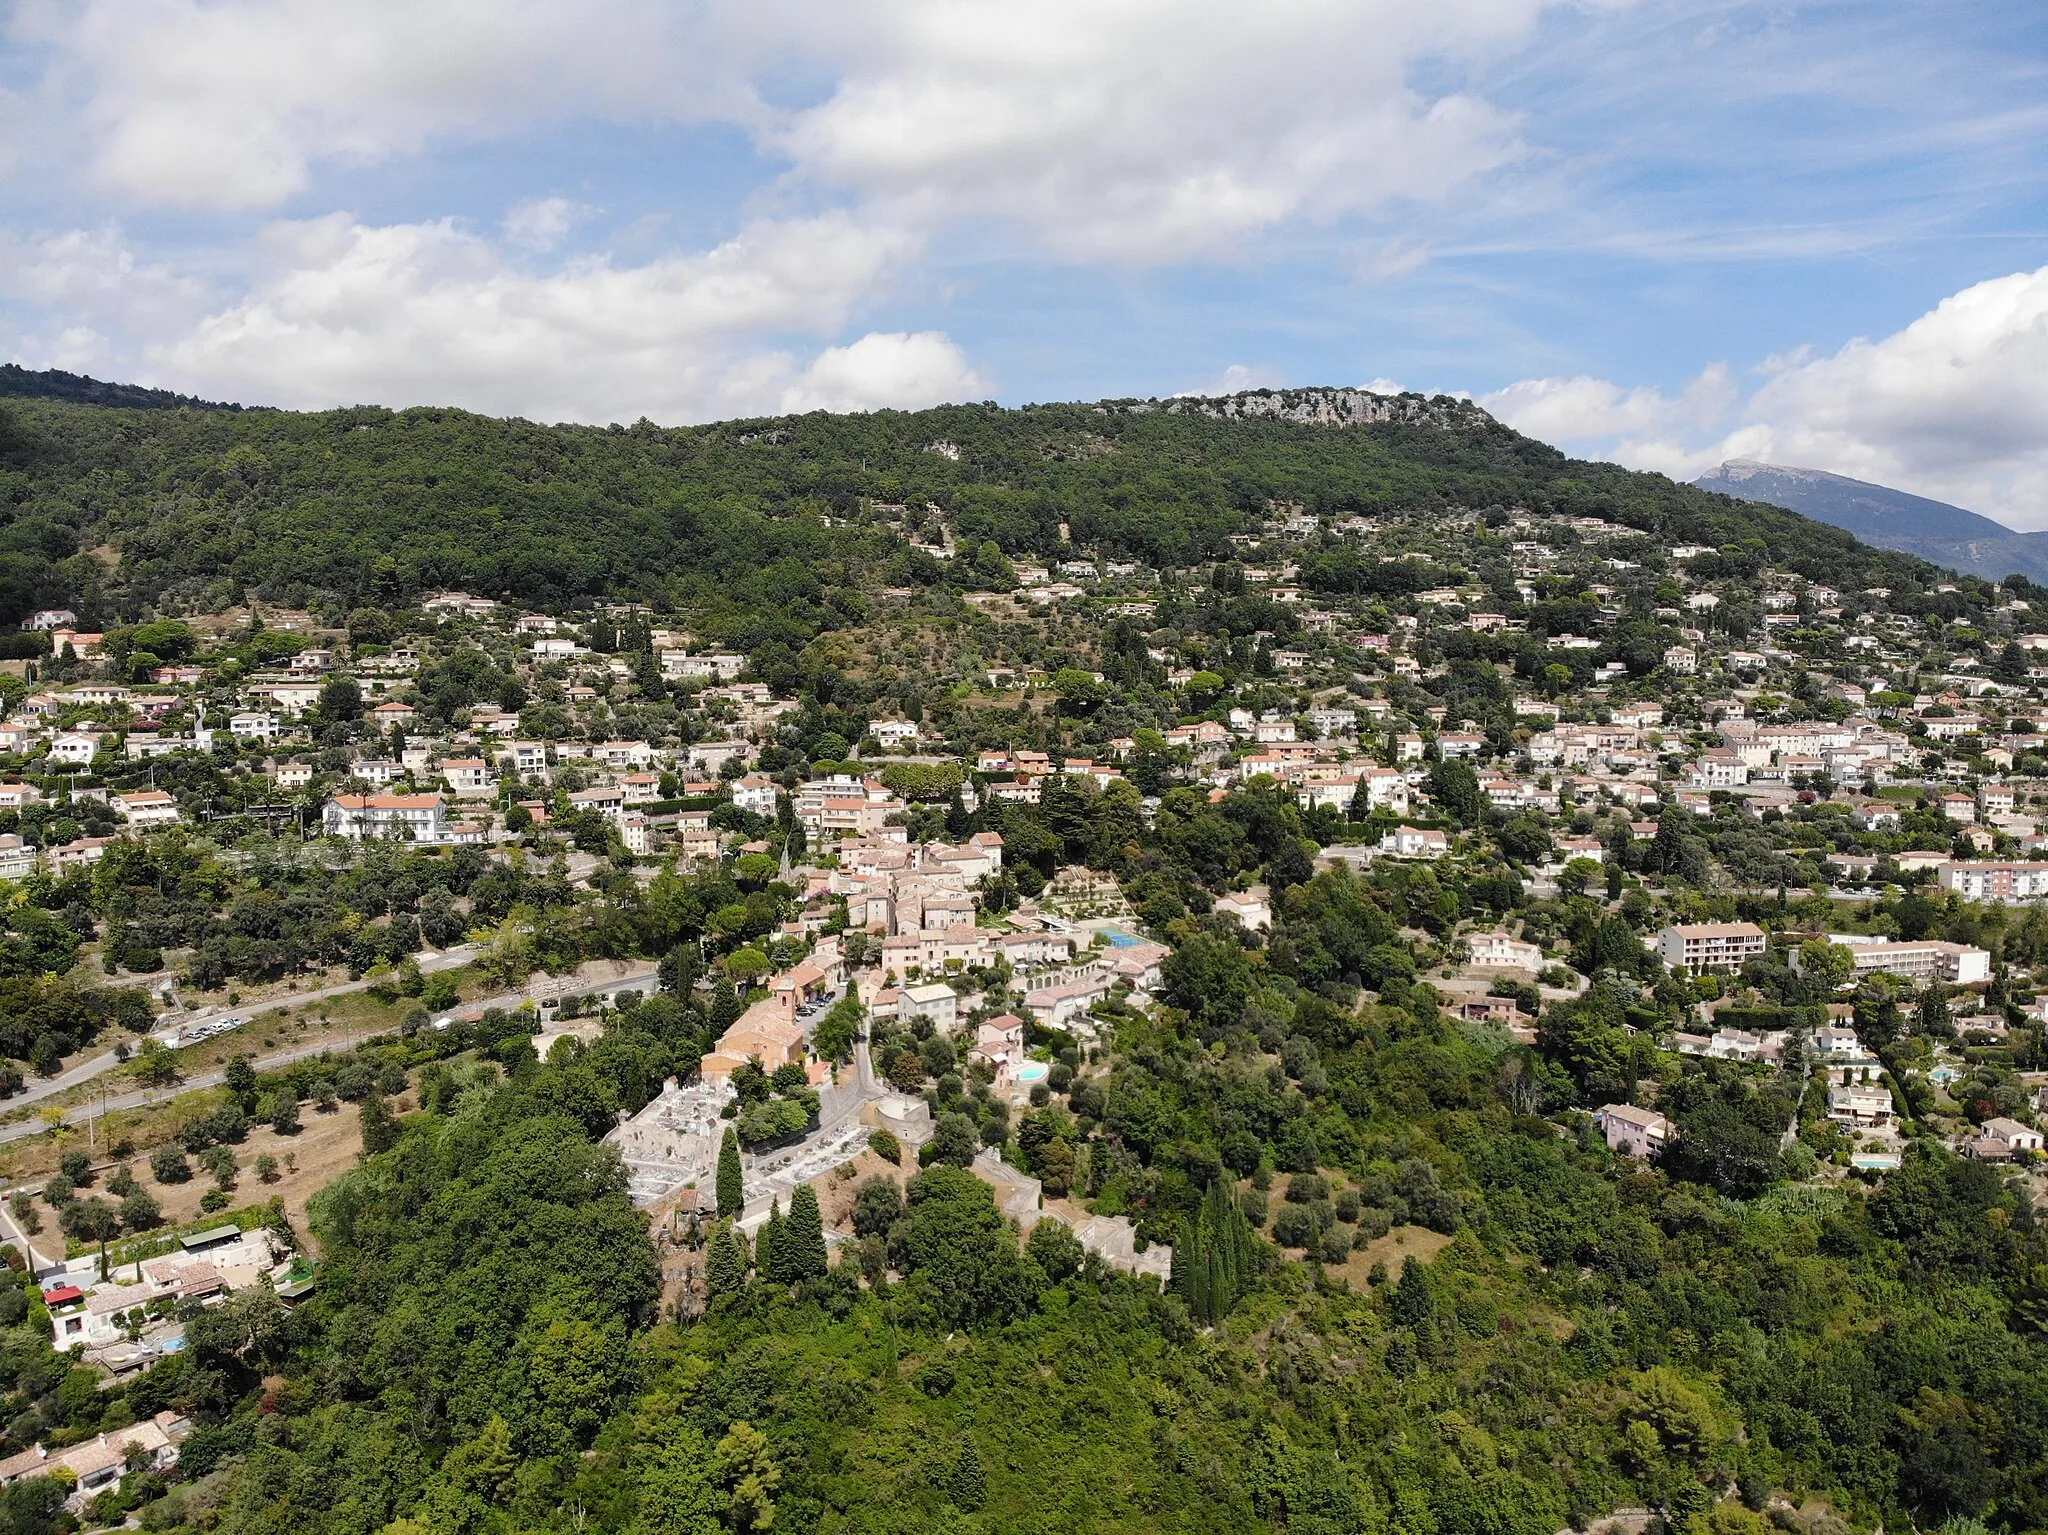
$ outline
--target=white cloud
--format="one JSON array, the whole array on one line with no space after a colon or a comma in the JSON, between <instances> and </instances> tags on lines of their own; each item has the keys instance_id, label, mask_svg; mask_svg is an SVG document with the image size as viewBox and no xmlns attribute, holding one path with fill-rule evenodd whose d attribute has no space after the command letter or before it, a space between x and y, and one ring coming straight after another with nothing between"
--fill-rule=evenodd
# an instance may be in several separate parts
<instances>
[{"instance_id":1,"label":"white cloud","mask_svg":"<svg viewBox=\"0 0 2048 1535\"><path fill-rule=\"evenodd\" d=\"M369 226L340 215L273 225L263 235L265 266L246 296L146 349L150 378L204 394L311 408L364 401L401 405L439 403L543 419L677 421L829 402L840 407L925 403L975 382L962 354L941 335L872 336L802 363L788 338L831 333L904 253L902 236L863 227L845 215L756 223L714 250L627 267L592 258L538 276L509 261L499 246L450 222Z\"/></svg>"},{"instance_id":2,"label":"white cloud","mask_svg":"<svg viewBox=\"0 0 2048 1535\"><path fill-rule=\"evenodd\" d=\"M502 222L502 231L509 244L533 251L545 251L554 249L570 231L593 214L597 210L558 196L522 200L509 209Z\"/></svg>"},{"instance_id":3,"label":"white cloud","mask_svg":"<svg viewBox=\"0 0 2048 1535\"><path fill-rule=\"evenodd\" d=\"M137 202L222 208L267 208L306 188L317 164L367 165L449 142L531 132L584 113L615 121L720 121L740 124L815 188L853 194L878 219L918 226L996 217L1064 256L1148 262L1221 251L1284 221L1329 219L1407 199L1433 201L1520 154L1513 120L1479 98L1413 84L1414 65L1484 59L1523 42L1549 0L1271 0L1254 7L1230 0L886 0L759 0L680 7L653 0L131 0L28 0L14 32L49 53L53 86L82 113L98 180ZM755 84L794 73L823 81L823 94L800 108L772 110ZM1420 247L1389 247L1394 270L1427 256Z\"/></svg>"},{"instance_id":4,"label":"white cloud","mask_svg":"<svg viewBox=\"0 0 2048 1535\"><path fill-rule=\"evenodd\" d=\"M105 370L115 365L121 353L117 337L140 327L172 326L198 318L215 297L209 286L166 265L138 258L112 227L21 236L0 229L0 299L15 316L11 323L0 321L0 333L13 357L30 367L55 367L75 371Z\"/></svg>"},{"instance_id":5,"label":"white cloud","mask_svg":"<svg viewBox=\"0 0 2048 1535\"><path fill-rule=\"evenodd\" d=\"M1904 329L1877 341L1855 340L1830 357L1799 360L1780 367L1756 394L1750 413L1774 432L1773 451L1823 461L1801 466L1830 468L1862 478L1914 482L1905 488L1943 487L1943 500L1969 495L1991 516L1993 504L2037 527L2048 522L2048 267L1977 283L1946 299Z\"/></svg>"},{"instance_id":6,"label":"white cloud","mask_svg":"<svg viewBox=\"0 0 2048 1535\"><path fill-rule=\"evenodd\" d=\"M1596 453L1630 465L1690 477L1734 456L1828 470L1953 502L2020 528L2048 527L2048 267L1976 283L1951 296L1898 332L1874 341L1860 338L1823 357L1804 349L1767 359L1759 369L1764 381L1744 400L1725 367L1710 368L1678 397L1592 378L1523 380L1480 401L1512 426L1580 452Z\"/></svg>"},{"instance_id":7,"label":"white cloud","mask_svg":"<svg viewBox=\"0 0 2048 1535\"><path fill-rule=\"evenodd\" d=\"M1604 438L1634 439L1685 427L1708 429L1723 421L1738 398L1738 390L1727 364L1713 363L1674 397L1650 386L1627 389L1608 381L1586 376L1525 379L1479 399L1479 403L1503 421L1521 431L1546 440L1569 441Z\"/></svg>"},{"instance_id":8,"label":"white cloud","mask_svg":"<svg viewBox=\"0 0 2048 1535\"><path fill-rule=\"evenodd\" d=\"M1220 374L1180 392L1176 397L1199 397L1212 398L1261 389L1276 389L1284 387L1284 376L1278 368L1269 365L1234 363L1225 367Z\"/></svg>"},{"instance_id":9,"label":"white cloud","mask_svg":"<svg viewBox=\"0 0 2048 1535\"><path fill-rule=\"evenodd\" d=\"M773 137L807 174L923 219L989 215L1023 223L1054 252L1082 259L1171 260L1230 248L1244 237L1293 218L1325 219L1406 199L1434 200L1518 154L1513 121L1483 101L1453 91L1431 96L1410 83L1415 60L1467 58L1510 47L1526 38L1544 0L1271 0L1258 6L1208 0L891 0L813 18L844 71L831 97L791 118Z\"/></svg>"},{"instance_id":10,"label":"white cloud","mask_svg":"<svg viewBox=\"0 0 2048 1535\"><path fill-rule=\"evenodd\" d=\"M531 135L571 121L735 124L787 168L739 237L713 251L536 265L593 211L557 194L515 202L492 239L452 220L371 226L339 213L269 225L249 248L193 257L220 277L203 290L109 244L101 270L143 297L125 306L82 266L46 251L21 264L19 349L147 370L178 387L286 404L446 402L555 417L686 416L791 403L904 404L986 390L960 349L938 332L874 333L822 352L946 225L1083 261L1167 262L1232 253L1269 229L1434 200L1521 154L1513 119L1451 85L1417 86L1423 60L1438 79L1519 45L1550 0L1273 0L1254 8L1227 0L872 0L856 8L819 0L351 0L19 0L9 33L46 65L38 96L82 156L82 180L131 205L220 211L272 208L313 188L323 167L366 167L448 146ZM1392 243L1378 261L1391 274L1427 259L1425 247ZM1244 367L1223 388L1272 382L1272 370Z\"/></svg>"},{"instance_id":11,"label":"white cloud","mask_svg":"<svg viewBox=\"0 0 2048 1535\"><path fill-rule=\"evenodd\" d=\"M913 409L985 396L987 386L970 365L964 352L942 332L927 331L916 333L870 333L850 345L827 348L782 392L781 409L786 412L868 410L886 408Z\"/></svg>"},{"instance_id":12,"label":"white cloud","mask_svg":"<svg viewBox=\"0 0 2048 1535\"><path fill-rule=\"evenodd\" d=\"M83 97L83 115L95 141L91 168L100 182L144 203L219 208L269 207L305 187L315 161L368 164L420 150L442 136L494 136L589 111L622 120L689 116L705 109L746 116L746 97L724 92L679 8L644 0L284 0L29 0L15 20L16 37L52 50L56 80Z\"/></svg>"}]
</instances>

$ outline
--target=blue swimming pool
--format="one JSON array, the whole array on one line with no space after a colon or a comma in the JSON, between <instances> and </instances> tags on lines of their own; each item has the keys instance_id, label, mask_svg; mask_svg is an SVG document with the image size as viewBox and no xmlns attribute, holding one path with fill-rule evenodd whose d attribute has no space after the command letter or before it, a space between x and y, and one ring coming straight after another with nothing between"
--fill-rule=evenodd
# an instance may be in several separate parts
<instances>
[{"instance_id":1,"label":"blue swimming pool","mask_svg":"<svg viewBox=\"0 0 2048 1535\"><path fill-rule=\"evenodd\" d=\"M1016 1071L1016 1076L1020 1081L1035 1082L1042 1080L1048 1075L1049 1067L1043 1062L1032 1061L1021 1064Z\"/></svg>"},{"instance_id":2,"label":"blue swimming pool","mask_svg":"<svg viewBox=\"0 0 2048 1535\"><path fill-rule=\"evenodd\" d=\"M1109 928L1103 930L1112 947L1122 948L1136 946L1141 940L1134 936L1114 928Z\"/></svg>"}]
</instances>

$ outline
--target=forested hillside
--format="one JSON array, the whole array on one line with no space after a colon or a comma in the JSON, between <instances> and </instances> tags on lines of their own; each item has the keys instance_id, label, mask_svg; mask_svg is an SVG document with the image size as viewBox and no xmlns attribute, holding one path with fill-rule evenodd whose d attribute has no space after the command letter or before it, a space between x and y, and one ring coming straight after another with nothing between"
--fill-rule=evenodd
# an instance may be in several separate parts
<instances>
[{"instance_id":1,"label":"forested hillside","mask_svg":"<svg viewBox=\"0 0 2048 1535\"><path fill-rule=\"evenodd\" d=\"M1394 887L1329 872L1290 890L1283 924L1260 954L1205 936L1182 945L1158 1020L1127 1019L1113 1068L1023 1118L1017 1140L1041 1169L1066 1147L1095 1199L1193 1247L1204 1183L1275 1229L1320 1229L1302 1263L1253 1240L1240 1289L1202 1315L1183 1281L1167 1292L1099 1265L1054 1221L1020 1244L982 1183L938 1158L898 1193L863 1191L856 1242L829 1268L713 1256L708 1315L654 1326L654 1256L611 1154L590 1145L616 1106L640 1103L673 1040L695 1047L697 1015L668 995L621 1013L597 1045L536 1061L516 1021L478 1064L430 1068L395 1141L315 1207L325 1263L318 1298L285 1315L251 1301L194 1327L192 1350L109 1397L63 1398L63 1369L19 1363L15 1409L83 1429L172 1400L200 1415L176 1487L145 1510L146 1527L360 1535L452 1531L1276 1531L1402 1535L1546 1535L1620 1507L1651 1505L1675 1528L1713 1535L1821 1532L1988 1515L2015 1532L2041 1525L2048 1418L2042 1237L2028 1203L1990 1167L1917 1154L1879 1190L1793 1188L1735 1200L1794 1106L1751 1093L1737 1067L1689 1077L1673 1108L1713 1160L1652 1173L1537 1115L1546 1102L1596 1101L1627 1056L1622 988L1554 1020L1539 1060L1495 1030L1456 1022L1405 982L1395 923L1414 916ZM1171 867L1219 831L1190 805L1154 854ZM1391 1255L1355 1280L1326 1242L1356 1231ZM1378 981L1379 1003L1332 1004L1360 979ZM1285 1061L1262 1065L1254 1025Z\"/></svg>"},{"instance_id":2,"label":"forested hillside","mask_svg":"<svg viewBox=\"0 0 2048 1535\"><path fill-rule=\"evenodd\" d=\"M397 606L446 586L558 609L592 598L650 601L664 608L780 606L796 626L833 627L839 585L933 583L949 572L873 522L871 505L941 506L964 547L992 540L1007 554L1055 552L1063 537L1172 568L1227 554L1227 537L1279 502L1323 514L1502 506L1607 519L1708 548L1760 539L1773 562L1837 582L1898 585L1917 565L1794 515L1606 465L1571 460L1456 401L1357 426L1227 414L1228 402L944 407L916 413L824 414L683 428L545 426L448 410L359 408L310 414L187 408L110 408L63 399L0 401L0 625L42 606L72 606L88 624L224 606L245 596L342 612L365 602ZM1337 569L1319 578L1341 590L1356 574Z\"/></svg>"},{"instance_id":3,"label":"forested hillside","mask_svg":"<svg viewBox=\"0 0 2048 1535\"><path fill-rule=\"evenodd\" d=\"M137 1527L162 1535L1153 1535L1560 1535L1624 1511L1644 1535L2025 1535L2048 1527L2048 1153L2048 912L1999 900L1986 871L2044 852L2048 734L2033 585L1960 580L1786 512L1555 454L1461 401L1324 392L590 430L441 412L235 410L15 374L0 377L0 621L66 606L3 641L0 857L1 1156L9 1218L48 1282L0 1286L0 1460L35 1472L0 1488L0 1535ZM207 1238L158 1206L179 1198L295 1243L276 1273L138 1300L143 1256ZM187 1430L168 1461L77 1488L48 1463L166 1415ZM306 1121L354 1132L308 1186L233 1208L240 1145L265 1189L295 1158ZM116 1072L178 1096L107 1108Z\"/></svg>"}]
</instances>

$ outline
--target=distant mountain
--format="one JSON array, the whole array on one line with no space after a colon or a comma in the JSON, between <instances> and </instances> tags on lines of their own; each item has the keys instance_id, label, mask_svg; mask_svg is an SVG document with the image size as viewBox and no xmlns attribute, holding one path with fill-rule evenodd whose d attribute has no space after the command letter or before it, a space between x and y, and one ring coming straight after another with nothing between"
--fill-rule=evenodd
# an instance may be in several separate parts
<instances>
[{"instance_id":1,"label":"distant mountain","mask_svg":"<svg viewBox=\"0 0 2048 1535\"><path fill-rule=\"evenodd\" d=\"M1916 555L1936 564L1995 580L2017 573L2048 585L2048 533L2024 533L1953 505L1823 471L1770 465L1736 458L1692 482L1699 488L1775 505L1848 531L1867 543Z\"/></svg>"},{"instance_id":2,"label":"distant mountain","mask_svg":"<svg viewBox=\"0 0 2048 1535\"><path fill-rule=\"evenodd\" d=\"M79 403L135 409L190 409L241 411L240 405L208 401L170 391L141 386L106 382L60 370L32 371L11 363L0 365L0 396L55 399Z\"/></svg>"}]
</instances>

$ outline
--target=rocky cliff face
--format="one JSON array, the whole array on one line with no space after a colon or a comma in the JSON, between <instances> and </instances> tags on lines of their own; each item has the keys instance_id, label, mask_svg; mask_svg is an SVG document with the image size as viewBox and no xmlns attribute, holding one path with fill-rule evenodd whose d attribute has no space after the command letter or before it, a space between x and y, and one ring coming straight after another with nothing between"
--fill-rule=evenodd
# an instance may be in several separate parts
<instances>
[{"instance_id":1,"label":"rocky cliff face","mask_svg":"<svg viewBox=\"0 0 2048 1535\"><path fill-rule=\"evenodd\" d=\"M1313 425L1352 426L1386 423L1432 426L1448 430L1470 430L1493 426L1493 418L1473 403L1446 396L1425 397L1419 394L1388 395L1350 388L1307 388L1284 390L1264 390L1219 397L1180 397L1165 401L1119 402L1114 406L1138 414L1161 412L1194 415L1230 420L1273 419Z\"/></svg>"}]
</instances>

